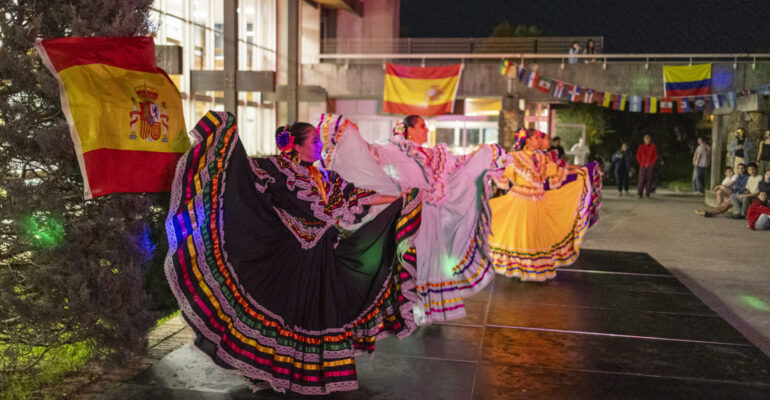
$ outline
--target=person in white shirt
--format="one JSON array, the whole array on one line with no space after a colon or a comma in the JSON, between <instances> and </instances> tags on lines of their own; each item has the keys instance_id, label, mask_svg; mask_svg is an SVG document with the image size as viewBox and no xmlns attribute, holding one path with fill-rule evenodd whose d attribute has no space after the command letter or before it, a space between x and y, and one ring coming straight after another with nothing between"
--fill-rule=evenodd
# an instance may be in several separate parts
<instances>
[{"instance_id":1,"label":"person in white shirt","mask_svg":"<svg viewBox=\"0 0 770 400\"><path fill-rule=\"evenodd\" d=\"M588 146L584 144L584 139L580 138L578 142L570 148L570 153L574 155L574 164L581 166L586 164L588 159L588 155L590 154L590 150Z\"/></svg>"},{"instance_id":2,"label":"person in white shirt","mask_svg":"<svg viewBox=\"0 0 770 400\"><path fill-rule=\"evenodd\" d=\"M698 145L695 150L693 156L693 184L694 191L700 194L704 194L706 173L711 161L711 147L705 142L703 138L698 137Z\"/></svg>"},{"instance_id":3,"label":"person in white shirt","mask_svg":"<svg viewBox=\"0 0 770 400\"><path fill-rule=\"evenodd\" d=\"M729 166L725 168L725 177L721 183L714 188L714 192L716 193L716 198L717 204L721 204L723 200L731 194L732 194L732 190L730 188L735 180L736 176L732 167Z\"/></svg>"}]
</instances>

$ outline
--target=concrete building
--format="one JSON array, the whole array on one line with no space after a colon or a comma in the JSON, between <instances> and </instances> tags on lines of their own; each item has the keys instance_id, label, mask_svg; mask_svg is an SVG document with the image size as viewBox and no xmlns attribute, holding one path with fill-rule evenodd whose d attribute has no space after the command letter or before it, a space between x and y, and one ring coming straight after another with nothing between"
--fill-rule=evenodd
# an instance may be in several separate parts
<instances>
[{"instance_id":1,"label":"concrete building","mask_svg":"<svg viewBox=\"0 0 770 400\"><path fill-rule=\"evenodd\" d=\"M352 39L396 38L399 31L399 0L382 0L374 2L354 0L285 1L279 0L237 0L237 7L237 68L239 72L246 71L260 73L249 75L252 89L257 88L263 90L239 90L236 110L227 109L238 114L240 135L250 155L275 153L274 134L277 125L287 122L286 90L289 79L290 6L297 3L299 16L297 30L300 60L302 64L318 64L323 40L331 41ZM182 92L186 124L190 128L208 109L225 110L224 89L216 90L226 66L225 57L226 0L156 0L152 7L151 22L157 46L174 46L175 50L169 53L174 60L161 60L162 65L171 63L179 67L169 74ZM327 97L325 87L299 88L299 119L304 120L326 110ZM206 74L202 72L218 71L220 75Z\"/></svg>"}]
</instances>

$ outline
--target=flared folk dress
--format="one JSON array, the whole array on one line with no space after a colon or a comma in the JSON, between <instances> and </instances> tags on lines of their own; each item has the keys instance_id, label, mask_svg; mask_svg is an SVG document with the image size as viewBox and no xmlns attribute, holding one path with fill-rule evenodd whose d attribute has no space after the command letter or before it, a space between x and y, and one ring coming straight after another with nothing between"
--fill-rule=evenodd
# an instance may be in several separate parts
<instances>
[{"instance_id":1,"label":"flared folk dress","mask_svg":"<svg viewBox=\"0 0 770 400\"><path fill-rule=\"evenodd\" d=\"M508 162L508 154L496 145L485 145L472 154L458 157L451 154L445 144L424 148L398 134L386 142L371 144L364 140L356 125L341 115L322 115L319 125L319 132L324 144L324 159L328 167L356 186L387 194L395 194L411 188L419 188L422 198L421 224L414 243L418 254L416 283L419 302L414 314L419 325L460 318L466 315L464 299L480 291L492 281L494 274L488 253L487 238L490 232L490 214L489 207L491 171L498 170Z\"/></svg>"},{"instance_id":2,"label":"flared folk dress","mask_svg":"<svg viewBox=\"0 0 770 400\"><path fill-rule=\"evenodd\" d=\"M192 132L198 143L179 160L173 185L170 211L166 224L170 249L165 264L167 278L184 317L197 334L195 346L210 356L215 363L255 381L268 381L276 391L291 391L304 394L321 394L358 389L354 355L374 350L376 340L389 335L405 337L415 329L413 310L417 297L415 291L415 256L414 235L419 226L421 205L417 191L409 192L389 205L374 207L366 205L375 193L352 186L333 172L307 164L299 164L284 156L250 159L239 141L232 114L209 111Z\"/></svg>"},{"instance_id":3,"label":"flared folk dress","mask_svg":"<svg viewBox=\"0 0 770 400\"><path fill-rule=\"evenodd\" d=\"M570 265L576 261L579 255L579 246L587 229L598 220L598 209L600 205L600 193L601 175L595 163L577 168L571 173L568 168L553 161L548 155L537 151L533 152L526 150L511 153L514 161L506 168L504 176L514 184L507 194L490 200L490 206L492 215L490 243L490 251L495 270L499 274L527 281L542 281L556 277L556 267Z\"/></svg>"}]
</instances>

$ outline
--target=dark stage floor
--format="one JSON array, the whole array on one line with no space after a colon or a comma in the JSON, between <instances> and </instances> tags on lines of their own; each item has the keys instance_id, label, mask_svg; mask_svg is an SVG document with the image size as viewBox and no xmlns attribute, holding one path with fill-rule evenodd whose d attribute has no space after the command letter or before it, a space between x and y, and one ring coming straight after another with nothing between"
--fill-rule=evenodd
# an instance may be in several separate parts
<instances>
[{"instance_id":1,"label":"dark stage floor","mask_svg":"<svg viewBox=\"0 0 770 400\"><path fill-rule=\"evenodd\" d=\"M388 339L378 343L374 359L364 356L357 358L360 390L327 397L338 399L726 399L770 399L770 359L696 297L661 265L646 254L589 250L584 250L575 266L561 270L555 280L545 283L523 283L499 276L485 291L467 300L468 315L465 319L422 328L404 341ZM105 395L104 399L253 399L298 398L268 391L251 394L244 386L220 379L214 373L192 380L194 364L184 358L191 350L179 349L117 390Z\"/></svg>"}]
</instances>

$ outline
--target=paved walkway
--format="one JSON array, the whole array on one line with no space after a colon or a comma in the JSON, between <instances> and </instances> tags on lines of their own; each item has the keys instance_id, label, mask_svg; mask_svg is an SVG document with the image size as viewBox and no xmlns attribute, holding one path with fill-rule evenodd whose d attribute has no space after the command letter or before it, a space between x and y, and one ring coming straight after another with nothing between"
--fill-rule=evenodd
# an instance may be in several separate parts
<instances>
[{"instance_id":1,"label":"paved walkway","mask_svg":"<svg viewBox=\"0 0 770 400\"><path fill-rule=\"evenodd\" d=\"M647 253L664 266L704 302L766 354L770 355L770 263L770 232L756 232L748 230L745 222L721 217L707 219L693 215L693 210L702 207L702 198L662 194L650 200L638 200L632 197L619 197L611 188L607 188L600 220L585 237L583 248ZM207 388L204 397L214 399L253 398L239 378L219 372L202 356L186 347L193 335L180 318L174 318L152 334L150 355L125 370L118 371L82 388L80 398L111 398L99 394L114 391L120 382L133 377L132 383L123 386L122 395L137 389L136 395L148 395L147 387L152 387L158 370L166 370L161 375L176 382L159 391L153 398L189 398L202 392L170 389L187 387L191 380L187 375L196 370L211 378L211 383L228 386L227 393L214 396L221 388ZM382 351L374 361L359 360L361 375L377 375L365 372L392 356L387 353L390 346L394 352L429 352L436 347L451 351L466 335L446 335L433 332L436 328L442 331L480 328L479 321L465 321L467 327L430 328L415 335L415 340L422 341L438 335L436 343L415 347L402 343L383 343ZM620 308L634 301L650 305L647 294L641 293L636 297L618 299ZM673 311L669 327L687 323L688 319L679 315ZM482 308L474 313L471 308L469 319L487 317ZM622 328L618 321L600 329L613 331ZM678 305L665 301L661 308L690 307L686 304ZM710 329L689 328L707 334ZM568 276L565 270L562 280Z\"/></svg>"},{"instance_id":2,"label":"paved walkway","mask_svg":"<svg viewBox=\"0 0 770 400\"><path fill-rule=\"evenodd\" d=\"M693 210L703 208L702 197L682 196L663 193L648 200L639 200L634 197L618 197L615 187L608 187L603 190L604 203L600 213L600 221L587 234L583 244L583 248L643 252L649 254L670 271L703 301L738 330L765 353L770 356L770 231L757 232L748 230L746 220L735 220L721 216L712 218L705 218L694 215Z\"/></svg>"}]
</instances>

